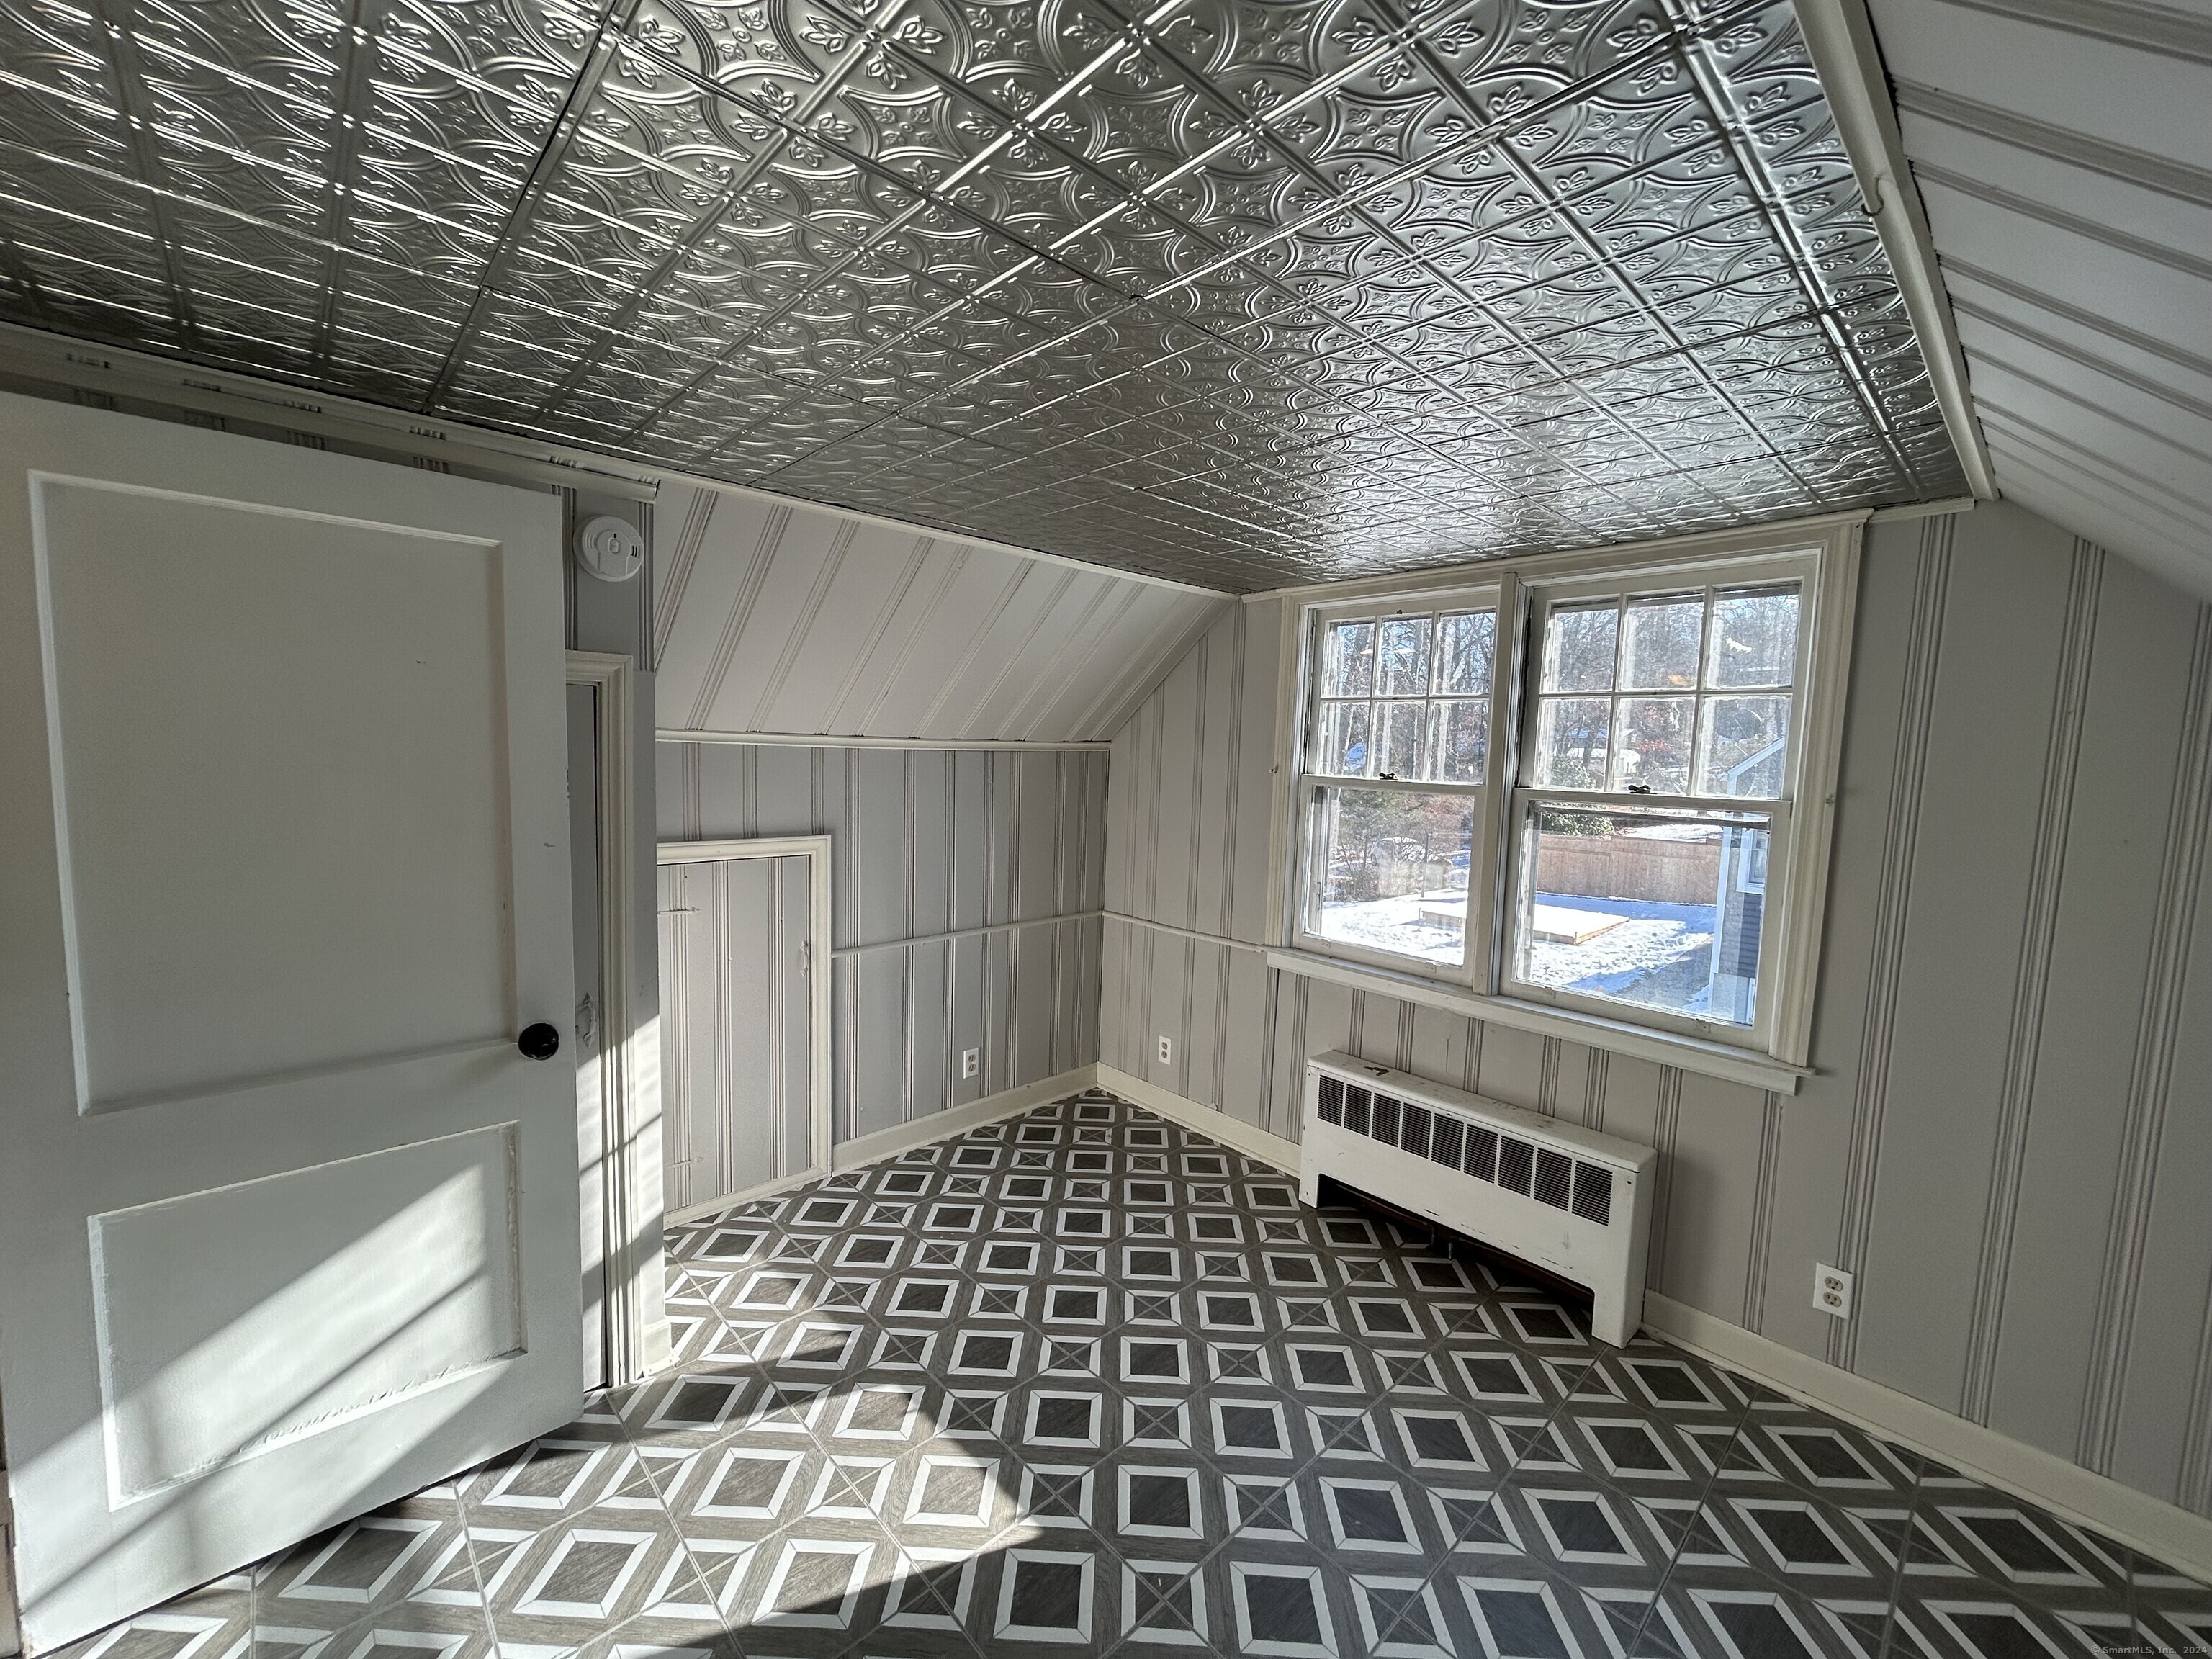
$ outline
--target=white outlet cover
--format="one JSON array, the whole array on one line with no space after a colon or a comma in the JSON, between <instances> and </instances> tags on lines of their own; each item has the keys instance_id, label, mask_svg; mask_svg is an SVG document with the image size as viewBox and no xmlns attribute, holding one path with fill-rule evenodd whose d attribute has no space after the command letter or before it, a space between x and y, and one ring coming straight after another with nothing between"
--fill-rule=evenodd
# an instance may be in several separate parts
<instances>
[{"instance_id":1,"label":"white outlet cover","mask_svg":"<svg viewBox=\"0 0 2212 1659\"><path fill-rule=\"evenodd\" d=\"M1172 1041L1168 1036L1161 1036L1158 1041L1158 1061L1163 1065L1172 1064Z\"/></svg>"},{"instance_id":2,"label":"white outlet cover","mask_svg":"<svg viewBox=\"0 0 2212 1659\"><path fill-rule=\"evenodd\" d=\"M969 1048L962 1052L962 1078L966 1079L975 1078L979 1072L980 1049Z\"/></svg>"},{"instance_id":3,"label":"white outlet cover","mask_svg":"<svg viewBox=\"0 0 2212 1659\"><path fill-rule=\"evenodd\" d=\"M1854 1274L1823 1263L1816 1263L1814 1284L1813 1304L1817 1310L1839 1319L1850 1317L1851 1312L1855 1284Z\"/></svg>"}]
</instances>

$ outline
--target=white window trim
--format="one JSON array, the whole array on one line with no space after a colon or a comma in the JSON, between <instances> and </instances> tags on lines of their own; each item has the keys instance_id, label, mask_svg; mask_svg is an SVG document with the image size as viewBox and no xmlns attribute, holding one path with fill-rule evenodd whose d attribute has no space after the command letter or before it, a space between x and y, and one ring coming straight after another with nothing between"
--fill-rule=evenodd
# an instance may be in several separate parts
<instances>
[{"instance_id":1,"label":"white window trim","mask_svg":"<svg viewBox=\"0 0 2212 1659\"><path fill-rule=\"evenodd\" d=\"M1282 601L1269 878L1273 906L1267 957L1272 966L1753 1085L1791 1095L1806 1075L1821 939L1863 532L1869 514L1863 510L1758 527L1297 588L1250 597ZM1759 1043L1718 1040L1691 1020L1670 1027L1557 1000L1508 994L1501 968L1510 896L1509 860L1524 733L1522 680L1529 653L1527 632L1534 592L1626 577L1634 583L1729 580L1769 560L1802 559L1813 623L1801 641L1797 749L1787 838L1776 835L1773 853L1786 861L1784 900L1768 921L1775 975ZM1496 585L1498 646L1483 821L1471 866L1468 967L1437 974L1337 949L1323 952L1299 935L1304 894L1304 743L1316 615L1364 600L1430 603ZM1476 884L1486 884L1483 938L1476 939ZM1699 799L1700 806L1725 809L1725 801Z\"/></svg>"}]
</instances>

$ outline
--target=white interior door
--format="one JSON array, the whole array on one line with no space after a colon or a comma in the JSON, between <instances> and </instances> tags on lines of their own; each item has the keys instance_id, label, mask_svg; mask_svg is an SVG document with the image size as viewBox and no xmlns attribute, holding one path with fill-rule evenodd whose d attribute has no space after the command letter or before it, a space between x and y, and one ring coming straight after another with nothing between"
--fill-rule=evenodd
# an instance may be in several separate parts
<instances>
[{"instance_id":1,"label":"white interior door","mask_svg":"<svg viewBox=\"0 0 2212 1659\"><path fill-rule=\"evenodd\" d=\"M672 1220L694 1217L828 1170L830 1154L827 1012L815 958L827 954L827 839L665 844L660 848L661 1018L665 1212Z\"/></svg>"},{"instance_id":2,"label":"white interior door","mask_svg":"<svg viewBox=\"0 0 2212 1659\"><path fill-rule=\"evenodd\" d=\"M540 1022L566 1036L573 1021L558 508L551 496L43 401L0 396L0 1380L27 1644L49 1649L563 1422L580 1401L575 1081L566 1043L551 1064L518 1053L518 1035Z\"/></svg>"}]
</instances>

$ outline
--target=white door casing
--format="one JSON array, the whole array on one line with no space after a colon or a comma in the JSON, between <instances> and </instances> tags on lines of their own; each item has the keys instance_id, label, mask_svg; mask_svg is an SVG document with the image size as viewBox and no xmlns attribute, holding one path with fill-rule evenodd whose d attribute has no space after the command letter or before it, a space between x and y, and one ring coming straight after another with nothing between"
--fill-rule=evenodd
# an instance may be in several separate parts
<instances>
[{"instance_id":1,"label":"white door casing","mask_svg":"<svg viewBox=\"0 0 2212 1659\"><path fill-rule=\"evenodd\" d=\"M627 655L571 650L566 655L570 690L572 834L578 821L579 777L597 783L592 834L572 846L577 892L595 902L598 1000L592 1054L579 1056L580 1198L584 1213L586 1376L588 1384L618 1388L641 1380L670 1361L672 1335L665 1309L657 1021L641 1015L640 930L653 924L641 905L640 860L651 859L652 844L639 835L635 757L651 732L641 720L632 662ZM577 695L588 692L591 732L580 754ZM597 864L587 872L584 853L596 842ZM578 939L585 937L586 918L579 914Z\"/></svg>"},{"instance_id":2,"label":"white door casing","mask_svg":"<svg viewBox=\"0 0 2212 1659\"><path fill-rule=\"evenodd\" d=\"M535 493L51 402L0 396L0 1377L26 1644L38 1653L438 1479L568 1419L580 1401L576 1097L568 1047L549 1065L517 1053L524 1027L573 1025L558 503Z\"/></svg>"}]
</instances>

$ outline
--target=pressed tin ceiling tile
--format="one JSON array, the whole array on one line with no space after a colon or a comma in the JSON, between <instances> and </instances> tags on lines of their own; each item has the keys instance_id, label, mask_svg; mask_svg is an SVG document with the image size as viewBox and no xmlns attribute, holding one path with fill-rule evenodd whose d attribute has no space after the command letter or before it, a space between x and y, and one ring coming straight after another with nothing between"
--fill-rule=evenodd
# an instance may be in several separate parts
<instances>
[{"instance_id":1,"label":"pressed tin ceiling tile","mask_svg":"<svg viewBox=\"0 0 2212 1659\"><path fill-rule=\"evenodd\" d=\"M352 11L279 0L0 0L0 315L726 478L1178 578L1243 588L1957 492L1963 484L1912 330L1784 0L374 0Z\"/></svg>"}]
</instances>

